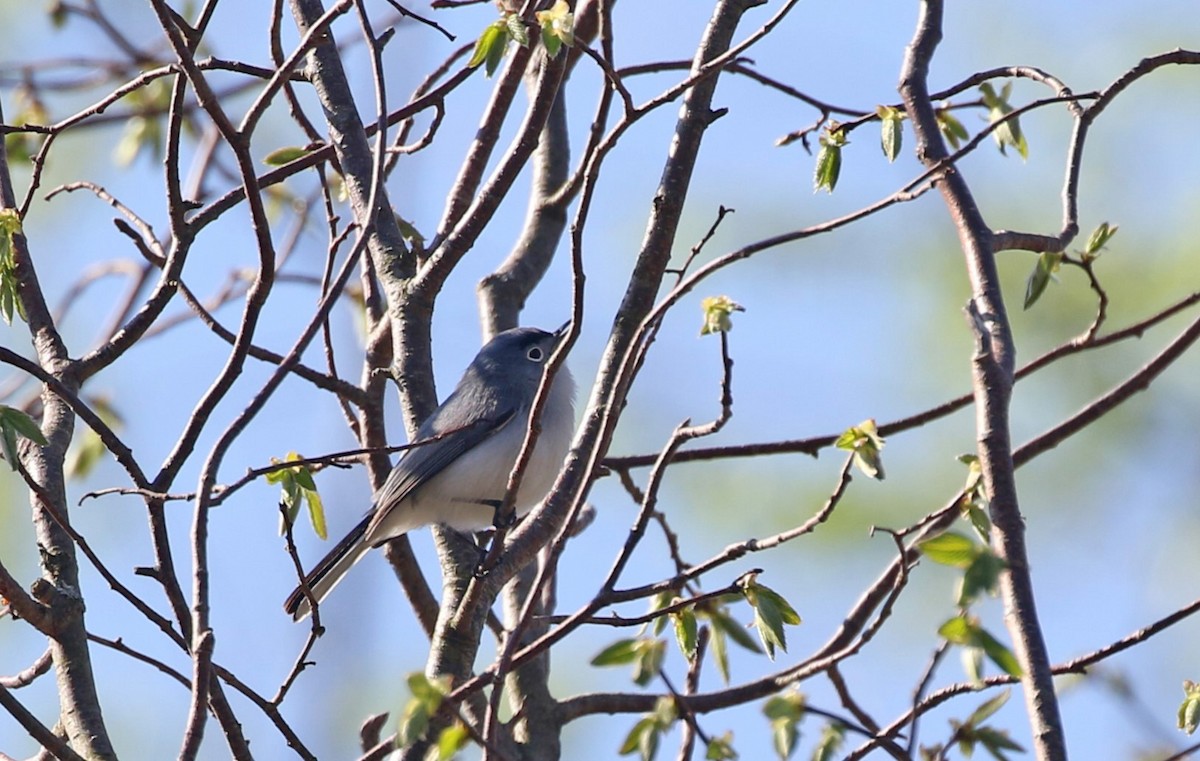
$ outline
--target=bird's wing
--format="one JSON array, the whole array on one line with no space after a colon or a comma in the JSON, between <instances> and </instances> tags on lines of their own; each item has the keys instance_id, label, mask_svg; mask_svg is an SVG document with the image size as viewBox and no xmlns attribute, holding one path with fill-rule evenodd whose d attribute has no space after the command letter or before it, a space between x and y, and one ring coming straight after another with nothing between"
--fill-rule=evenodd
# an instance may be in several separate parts
<instances>
[{"instance_id":1,"label":"bird's wing","mask_svg":"<svg viewBox=\"0 0 1200 761\"><path fill-rule=\"evenodd\" d=\"M364 533L365 541L375 544L392 537L375 537L374 532L394 507L402 501L414 490L434 477L461 456L500 431L516 416L517 408L513 407L450 432L433 443L416 446L408 451L393 469L385 483L376 494L372 516Z\"/></svg>"},{"instance_id":2,"label":"bird's wing","mask_svg":"<svg viewBox=\"0 0 1200 761\"><path fill-rule=\"evenodd\" d=\"M306 585L319 603L369 548L392 536L377 538L373 533L394 507L416 488L427 482L460 456L505 427L515 417L517 409L513 408L479 420L473 424L446 433L434 443L414 447L401 459L377 494L373 510L330 551L304 579L304 584L295 589L285 603L285 610L298 621L310 614L310 599L303 589ZM442 427L436 417L421 429L419 441L438 436Z\"/></svg>"}]
</instances>

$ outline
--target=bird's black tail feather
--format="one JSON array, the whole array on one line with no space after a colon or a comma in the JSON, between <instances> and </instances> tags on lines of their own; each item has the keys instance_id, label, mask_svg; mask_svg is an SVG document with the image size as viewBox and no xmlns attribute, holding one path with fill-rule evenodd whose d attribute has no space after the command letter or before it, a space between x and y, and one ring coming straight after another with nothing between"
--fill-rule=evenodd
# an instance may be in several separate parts
<instances>
[{"instance_id":1,"label":"bird's black tail feather","mask_svg":"<svg viewBox=\"0 0 1200 761\"><path fill-rule=\"evenodd\" d=\"M285 611L291 615L295 621L300 621L311 613L311 600L306 590L311 591L311 595L318 603L323 600L344 575L370 547L362 541L372 516L369 514L340 541L306 576L302 584L289 595L284 604Z\"/></svg>"}]
</instances>

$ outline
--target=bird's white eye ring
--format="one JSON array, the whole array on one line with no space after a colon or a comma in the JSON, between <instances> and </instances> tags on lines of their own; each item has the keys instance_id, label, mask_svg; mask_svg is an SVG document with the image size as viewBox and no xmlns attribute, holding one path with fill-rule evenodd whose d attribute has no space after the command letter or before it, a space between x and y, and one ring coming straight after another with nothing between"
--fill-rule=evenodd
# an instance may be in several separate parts
<instances>
[{"instance_id":1,"label":"bird's white eye ring","mask_svg":"<svg viewBox=\"0 0 1200 761\"><path fill-rule=\"evenodd\" d=\"M528 349L527 353L527 357L529 360L537 362L542 360L544 356L543 350L539 347L535 346Z\"/></svg>"}]
</instances>

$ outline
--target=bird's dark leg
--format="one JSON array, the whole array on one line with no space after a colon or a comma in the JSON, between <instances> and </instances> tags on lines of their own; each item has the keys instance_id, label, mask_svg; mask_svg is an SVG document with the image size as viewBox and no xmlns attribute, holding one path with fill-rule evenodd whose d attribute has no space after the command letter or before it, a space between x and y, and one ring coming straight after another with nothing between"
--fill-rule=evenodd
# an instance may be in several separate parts
<instances>
[{"instance_id":1,"label":"bird's dark leg","mask_svg":"<svg viewBox=\"0 0 1200 761\"><path fill-rule=\"evenodd\" d=\"M502 516L500 511L502 506L502 500L490 500L486 502L493 508L493 527L498 530L504 529L505 530L510 529L517 523L517 516L515 510L510 510L506 515Z\"/></svg>"},{"instance_id":2,"label":"bird's dark leg","mask_svg":"<svg viewBox=\"0 0 1200 761\"><path fill-rule=\"evenodd\" d=\"M485 565L489 552L488 547L491 542L488 542L477 545L477 561L473 573L473 577L481 579L486 575Z\"/></svg>"},{"instance_id":3,"label":"bird's dark leg","mask_svg":"<svg viewBox=\"0 0 1200 761\"><path fill-rule=\"evenodd\" d=\"M490 545L500 531L510 527L515 523L515 512L510 513L508 520L502 520L500 511L504 500L488 500L479 500L479 504L491 507L493 511L493 529L479 532L480 541L478 545L479 557L474 574L478 578L482 578L486 573L484 566L489 553Z\"/></svg>"}]
</instances>

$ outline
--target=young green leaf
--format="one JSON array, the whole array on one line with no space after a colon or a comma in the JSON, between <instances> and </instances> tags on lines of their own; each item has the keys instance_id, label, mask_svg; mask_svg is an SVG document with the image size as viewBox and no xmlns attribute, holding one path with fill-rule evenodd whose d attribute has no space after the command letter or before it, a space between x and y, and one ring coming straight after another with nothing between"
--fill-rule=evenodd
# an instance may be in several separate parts
<instances>
[{"instance_id":1,"label":"young green leaf","mask_svg":"<svg viewBox=\"0 0 1200 761\"><path fill-rule=\"evenodd\" d=\"M961 615L950 619L942 624L937 631L940 636L952 644L974 646L973 634L978 628L978 622Z\"/></svg>"},{"instance_id":2,"label":"young green leaf","mask_svg":"<svg viewBox=\"0 0 1200 761\"><path fill-rule=\"evenodd\" d=\"M677 643L682 653L689 661L693 660L696 654L698 635L698 631L696 615L693 609L687 608L671 614Z\"/></svg>"},{"instance_id":3,"label":"young green leaf","mask_svg":"<svg viewBox=\"0 0 1200 761\"><path fill-rule=\"evenodd\" d=\"M1177 723L1178 728L1189 735L1193 734L1200 725L1200 685L1190 680L1185 680L1183 686L1185 693L1185 697L1178 710Z\"/></svg>"},{"instance_id":4,"label":"young green leaf","mask_svg":"<svg viewBox=\"0 0 1200 761\"><path fill-rule=\"evenodd\" d=\"M728 686L731 677L728 654L728 637L726 632L714 623L710 628L709 648L723 682Z\"/></svg>"},{"instance_id":5,"label":"young green leaf","mask_svg":"<svg viewBox=\"0 0 1200 761\"><path fill-rule=\"evenodd\" d=\"M657 677L664 661L666 652L666 640L643 638L639 643L637 657L634 663L634 683L640 686L646 686Z\"/></svg>"},{"instance_id":6,"label":"young green leaf","mask_svg":"<svg viewBox=\"0 0 1200 761\"><path fill-rule=\"evenodd\" d=\"M642 757L642 761L650 761L659 750L659 735L660 731L654 723L654 719L644 718L639 721L625 738L625 742L620 745L619 754L625 756L637 753Z\"/></svg>"},{"instance_id":7,"label":"young green leaf","mask_svg":"<svg viewBox=\"0 0 1200 761\"><path fill-rule=\"evenodd\" d=\"M36 135L29 133L10 133L4 137L5 148L8 154L8 159L11 164L30 164L33 157L40 150L41 142ZM17 124L33 121L29 119L22 119L21 114L17 114L12 123Z\"/></svg>"},{"instance_id":8,"label":"young green leaf","mask_svg":"<svg viewBox=\"0 0 1200 761\"><path fill-rule=\"evenodd\" d=\"M707 297L703 299L701 305L704 315L704 321L700 333L703 336L711 333L732 331L732 312L745 312L745 308L727 296L723 296Z\"/></svg>"},{"instance_id":9,"label":"young green leaf","mask_svg":"<svg viewBox=\"0 0 1200 761\"><path fill-rule=\"evenodd\" d=\"M632 664L634 668L634 680L637 685L644 686L657 676L665 656L667 642L653 637L639 637L637 638L620 640L608 646L591 660L592 666L611 666Z\"/></svg>"},{"instance_id":10,"label":"young green leaf","mask_svg":"<svg viewBox=\"0 0 1200 761\"><path fill-rule=\"evenodd\" d=\"M979 547L969 538L956 532L948 531L917 543L918 549L931 560L940 564L960 568L968 568L977 556Z\"/></svg>"},{"instance_id":11,"label":"young green leaf","mask_svg":"<svg viewBox=\"0 0 1200 761\"><path fill-rule=\"evenodd\" d=\"M439 733L437 745L437 761L449 761L469 743L470 736L464 723L460 721L456 721Z\"/></svg>"},{"instance_id":12,"label":"young green leaf","mask_svg":"<svg viewBox=\"0 0 1200 761\"><path fill-rule=\"evenodd\" d=\"M10 426L0 421L0 454L9 465L10 469L15 472L19 462L18 439L16 431Z\"/></svg>"},{"instance_id":13,"label":"young green leaf","mask_svg":"<svg viewBox=\"0 0 1200 761\"><path fill-rule=\"evenodd\" d=\"M1028 158L1028 147L1017 118L1011 118L998 125L992 134L1001 154L1005 155L1007 146L1014 147L1024 160ZM989 121L994 124L1002 120L1014 110L1008 101L1013 83L1007 82L998 96L990 83L980 84L980 89L985 106L989 109Z\"/></svg>"},{"instance_id":14,"label":"young green leaf","mask_svg":"<svg viewBox=\"0 0 1200 761\"><path fill-rule=\"evenodd\" d=\"M821 735L813 752L812 761L832 761L836 758L844 743L846 731L846 726L837 720L824 725Z\"/></svg>"},{"instance_id":15,"label":"young green leaf","mask_svg":"<svg viewBox=\"0 0 1200 761\"><path fill-rule=\"evenodd\" d=\"M804 694L793 689L787 692L770 697L764 704L762 709L765 716L772 721L783 719L795 721L803 717L805 712L806 700Z\"/></svg>"},{"instance_id":16,"label":"young green leaf","mask_svg":"<svg viewBox=\"0 0 1200 761\"><path fill-rule=\"evenodd\" d=\"M967 724L974 726L978 726L997 712L1007 701L1011 694L1011 689L1005 689L995 696L986 701L973 711L967 720Z\"/></svg>"},{"instance_id":17,"label":"young green leaf","mask_svg":"<svg viewBox=\"0 0 1200 761\"><path fill-rule=\"evenodd\" d=\"M315 534L323 540L327 539L328 535L323 506L323 502L315 488L311 489L304 488L303 493L308 509L309 518ZM311 482L311 475L309 479Z\"/></svg>"},{"instance_id":18,"label":"young green leaf","mask_svg":"<svg viewBox=\"0 0 1200 761\"><path fill-rule=\"evenodd\" d=\"M723 608L712 608L707 612L715 628L719 629L729 635L732 640L742 647L755 653L762 653L760 646L743 625L735 619Z\"/></svg>"},{"instance_id":19,"label":"young green leaf","mask_svg":"<svg viewBox=\"0 0 1200 761\"><path fill-rule=\"evenodd\" d=\"M889 162L894 162L900 153L903 133L902 126L903 112L893 107L881 105L877 107L876 112L881 122L881 147Z\"/></svg>"},{"instance_id":20,"label":"young green leaf","mask_svg":"<svg viewBox=\"0 0 1200 761\"><path fill-rule=\"evenodd\" d=\"M986 501L981 505L978 500L968 500L965 505L965 513L972 526L983 542L990 542L991 523L986 508Z\"/></svg>"},{"instance_id":21,"label":"young green leaf","mask_svg":"<svg viewBox=\"0 0 1200 761\"><path fill-rule=\"evenodd\" d=\"M505 19L501 18L487 26L477 41L471 58L468 63L468 67L475 67L484 64L486 76L490 78L498 66L505 52L509 39L509 28Z\"/></svg>"},{"instance_id":22,"label":"young green leaf","mask_svg":"<svg viewBox=\"0 0 1200 761\"><path fill-rule=\"evenodd\" d=\"M11 325L14 309L23 319L23 311L15 278L11 274L0 272L0 315L7 325Z\"/></svg>"},{"instance_id":23,"label":"young green leaf","mask_svg":"<svg viewBox=\"0 0 1200 761\"><path fill-rule=\"evenodd\" d=\"M394 214L400 232L402 236L411 243L423 246L425 238L414 225L397 214Z\"/></svg>"},{"instance_id":24,"label":"young green leaf","mask_svg":"<svg viewBox=\"0 0 1200 761\"><path fill-rule=\"evenodd\" d=\"M267 154L263 159L263 163L270 166L282 166L292 162L310 153L310 150L297 146L290 146L277 149Z\"/></svg>"},{"instance_id":25,"label":"young green leaf","mask_svg":"<svg viewBox=\"0 0 1200 761\"><path fill-rule=\"evenodd\" d=\"M71 478L82 478L89 474L108 451L98 433L89 427L83 433L80 439L74 443L68 453L65 468ZM118 430L123 426L124 420L107 397L100 395L87 398L88 404L104 423L114 430Z\"/></svg>"},{"instance_id":26,"label":"young green leaf","mask_svg":"<svg viewBox=\"0 0 1200 761\"><path fill-rule=\"evenodd\" d=\"M19 84L9 90L10 105L15 109L7 123L13 125L48 124L53 121L40 96L36 89ZM3 137L10 163L29 164L44 144L44 136L30 132L12 132Z\"/></svg>"},{"instance_id":27,"label":"young green leaf","mask_svg":"<svg viewBox=\"0 0 1200 761\"><path fill-rule=\"evenodd\" d=\"M303 500L300 487L293 476L284 481L281 498L281 502L288 508L289 520L293 521Z\"/></svg>"},{"instance_id":28,"label":"young green leaf","mask_svg":"<svg viewBox=\"0 0 1200 761\"><path fill-rule=\"evenodd\" d=\"M645 735L657 733L653 719L649 717L644 717L638 721L627 735L618 751L620 755L629 755L639 751L646 745ZM657 739L652 740L655 749L656 749ZM653 758L653 749L648 757ZM644 753L642 758L648 758Z\"/></svg>"},{"instance_id":29,"label":"young green leaf","mask_svg":"<svg viewBox=\"0 0 1200 761\"><path fill-rule=\"evenodd\" d=\"M727 731L723 735L709 739L706 745L706 750L704 758L708 761L731 761L739 757L732 745L733 735L731 731Z\"/></svg>"},{"instance_id":30,"label":"young green leaf","mask_svg":"<svg viewBox=\"0 0 1200 761\"><path fill-rule=\"evenodd\" d=\"M298 467L294 469L294 476L297 483L302 489L311 490L316 490L316 486L311 473L306 467ZM288 455L289 459L302 459L298 454L293 452Z\"/></svg>"},{"instance_id":31,"label":"young green leaf","mask_svg":"<svg viewBox=\"0 0 1200 761\"><path fill-rule=\"evenodd\" d=\"M13 471L17 470L18 457L19 458L16 432L11 427L0 425L0 452Z\"/></svg>"},{"instance_id":32,"label":"young green leaf","mask_svg":"<svg viewBox=\"0 0 1200 761\"><path fill-rule=\"evenodd\" d=\"M1008 750L1020 753L1024 752L1024 748L1009 737L1007 731L990 727L979 727L974 731L975 740L981 745L998 761L1007 761L1007 757L1002 751Z\"/></svg>"},{"instance_id":33,"label":"young green leaf","mask_svg":"<svg viewBox=\"0 0 1200 761\"><path fill-rule=\"evenodd\" d=\"M795 689L769 698L763 706L763 713L770 721L773 745L778 756L784 761L791 756L795 749L800 736L799 725L805 714L806 697Z\"/></svg>"},{"instance_id":34,"label":"young green leaf","mask_svg":"<svg viewBox=\"0 0 1200 761\"><path fill-rule=\"evenodd\" d=\"M980 713L991 713L1008 698L1006 694L1000 696L999 704L992 706L996 699L990 700L974 712L964 724L951 719L950 723L954 731L952 735L964 757L970 757L977 745L981 745L998 761L1007 761L1005 750L1023 752L1023 748L1009 738L1006 731L982 725L984 717Z\"/></svg>"},{"instance_id":35,"label":"young green leaf","mask_svg":"<svg viewBox=\"0 0 1200 761\"><path fill-rule=\"evenodd\" d=\"M661 728L666 729L670 727L678 717L677 707L674 698L670 696L662 696L657 699L653 712L650 714Z\"/></svg>"},{"instance_id":36,"label":"young green leaf","mask_svg":"<svg viewBox=\"0 0 1200 761\"><path fill-rule=\"evenodd\" d=\"M755 612L755 625L759 633L760 639L769 658L773 660L776 647L786 652L786 642L785 625L799 625L801 621L800 616L784 598L773 590L756 582L751 574L743 584L743 592Z\"/></svg>"},{"instance_id":37,"label":"young green leaf","mask_svg":"<svg viewBox=\"0 0 1200 761\"><path fill-rule=\"evenodd\" d=\"M449 689L450 682L449 677L428 678L425 674L418 672L408 675L407 682L412 696L403 710L398 731L398 741L404 746L410 745L422 738L427 730L432 716L436 713Z\"/></svg>"},{"instance_id":38,"label":"young green leaf","mask_svg":"<svg viewBox=\"0 0 1200 761\"><path fill-rule=\"evenodd\" d=\"M952 114L948 108L941 108L936 113L937 123L943 136L954 150L958 150L961 144L970 139L969 133L959 120Z\"/></svg>"},{"instance_id":39,"label":"young green leaf","mask_svg":"<svg viewBox=\"0 0 1200 761\"><path fill-rule=\"evenodd\" d=\"M977 454L960 454L955 459L968 467L968 473L967 488L972 488L981 478L982 467Z\"/></svg>"},{"instance_id":40,"label":"young green leaf","mask_svg":"<svg viewBox=\"0 0 1200 761\"><path fill-rule=\"evenodd\" d=\"M5 405L0 405L0 425L13 429L16 433L40 446L46 446L48 442L36 422L27 414L21 410Z\"/></svg>"},{"instance_id":41,"label":"young green leaf","mask_svg":"<svg viewBox=\"0 0 1200 761\"><path fill-rule=\"evenodd\" d=\"M128 167L142 152L148 152L156 159L160 158L161 148L163 144L160 123L156 117L136 115L126 120L122 136L114 150L113 160L119 167Z\"/></svg>"},{"instance_id":42,"label":"young green leaf","mask_svg":"<svg viewBox=\"0 0 1200 761\"><path fill-rule=\"evenodd\" d=\"M522 47L528 47L530 41L528 31L520 15L515 13L505 15L504 19L508 34L511 39Z\"/></svg>"},{"instance_id":43,"label":"young green leaf","mask_svg":"<svg viewBox=\"0 0 1200 761\"><path fill-rule=\"evenodd\" d=\"M541 29L541 37L543 46L551 59L556 58L560 51L562 46L561 39L550 32L544 25Z\"/></svg>"},{"instance_id":44,"label":"young green leaf","mask_svg":"<svg viewBox=\"0 0 1200 761\"><path fill-rule=\"evenodd\" d=\"M1002 670L1012 676L1021 677L1022 670L1014 654L981 626L977 618L960 615L945 622L938 630L938 634L948 642L973 650L980 651ZM978 666L965 661L969 677L974 682L978 681Z\"/></svg>"},{"instance_id":45,"label":"young green leaf","mask_svg":"<svg viewBox=\"0 0 1200 761\"><path fill-rule=\"evenodd\" d=\"M979 86L979 88L984 105L990 110L1002 110L1007 107L1011 110L1011 106L1007 102L1008 95L1011 93L1011 82L1006 83L1002 90L1000 95L996 93L993 85L989 82L985 82Z\"/></svg>"},{"instance_id":46,"label":"young green leaf","mask_svg":"<svg viewBox=\"0 0 1200 761\"><path fill-rule=\"evenodd\" d=\"M638 744L638 751L642 761L652 761L656 756L660 738L661 731L656 728L652 728L651 730L643 733Z\"/></svg>"},{"instance_id":47,"label":"young green leaf","mask_svg":"<svg viewBox=\"0 0 1200 761\"><path fill-rule=\"evenodd\" d=\"M770 588L763 585L757 585L757 590L760 600L765 599L770 600L771 604L779 611L780 617L783 623L789 625L800 625L802 622L801 618L791 605L779 594Z\"/></svg>"},{"instance_id":48,"label":"young green leaf","mask_svg":"<svg viewBox=\"0 0 1200 761\"><path fill-rule=\"evenodd\" d=\"M590 664L598 667L631 664L637 659L639 639L633 638L619 640L608 646L591 659Z\"/></svg>"},{"instance_id":49,"label":"young green leaf","mask_svg":"<svg viewBox=\"0 0 1200 761\"><path fill-rule=\"evenodd\" d=\"M307 504L310 521L316 535L323 540L327 539L327 528L322 501L317 490L311 471L307 465L297 465L267 473L265 477L268 483L281 485L280 503L285 507L287 524L281 524L280 531L281 535L286 529L286 525L294 525L301 503ZM282 461L272 456L271 460L272 464L297 461L304 459L297 453L293 451L288 453Z\"/></svg>"},{"instance_id":50,"label":"young green leaf","mask_svg":"<svg viewBox=\"0 0 1200 761\"><path fill-rule=\"evenodd\" d=\"M989 547L981 545L978 549L977 554L965 571L963 576L959 598L957 603L960 608L965 608L981 596L994 593L998 586L1000 575L1006 566L1005 562L992 551Z\"/></svg>"},{"instance_id":51,"label":"young green leaf","mask_svg":"<svg viewBox=\"0 0 1200 761\"><path fill-rule=\"evenodd\" d=\"M11 325L13 314L18 315L22 320L28 322L25 310L20 294L19 284L16 273L14 246L14 236L22 232L21 221L16 209L0 209L0 315L7 325Z\"/></svg>"},{"instance_id":52,"label":"young green leaf","mask_svg":"<svg viewBox=\"0 0 1200 761\"><path fill-rule=\"evenodd\" d=\"M107 451L103 442L95 431L87 429L69 451L67 459L64 465L64 470L71 479L83 478L90 474L103 457L105 452Z\"/></svg>"},{"instance_id":53,"label":"young green leaf","mask_svg":"<svg viewBox=\"0 0 1200 761\"><path fill-rule=\"evenodd\" d=\"M1119 226L1115 225L1110 227L1109 223L1106 221L1100 224L1091 234L1085 249L1082 253L1082 257L1087 261L1091 261L1098 257L1100 252L1111 238L1117 233Z\"/></svg>"},{"instance_id":54,"label":"young green leaf","mask_svg":"<svg viewBox=\"0 0 1200 761\"><path fill-rule=\"evenodd\" d=\"M397 733L397 742L403 747L411 746L420 740L425 734L429 726L431 714L421 701L411 700L406 704L402 713Z\"/></svg>"},{"instance_id":55,"label":"young green leaf","mask_svg":"<svg viewBox=\"0 0 1200 761\"><path fill-rule=\"evenodd\" d=\"M731 639L744 648L756 653L763 653L761 647L742 624L729 615L723 605L710 603L697 609L697 614L707 619L710 625L710 648L719 672L725 682L729 684L730 676L728 650L728 640Z\"/></svg>"},{"instance_id":56,"label":"young green leaf","mask_svg":"<svg viewBox=\"0 0 1200 761\"><path fill-rule=\"evenodd\" d=\"M1003 155L1005 145L1010 145L1016 149L1018 153L1023 159L1027 159L1029 150L1025 136L1020 126L1019 118L1013 117L1000 124L993 133ZM997 121L1009 112L997 115L993 121Z\"/></svg>"},{"instance_id":57,"label":"young green leaf","mask_svg":"<svg viewBox=\"0 0 1200 761\"><path fill-rule=\"evenodd\" d=\"M1006 673L1016 678L1020 678L1023 672L1018 660L1011 650L996 639L987 631L980 628L977 635L980 647L990 660Z\"/></svg>"},{"instance_id":58,"label":"young green leaf","mask_svg":"<svg viewBox=\"0 0 1200 761\"><path fill-rule=\"evenodd\" d=\"M1051 252L1047 251L1040 254L1034 268L1028 277L1024 303L1024 309L1029 309L1040 297L1060 267L1064 255L1060 252Z\"/></svg>"},{"instance_id":59,"label":"young green leaf","mask_svg":"<svg viewBox=\"0 0 1200 761\"><path fill-rule=\"evenodd\" d=\"M643 716L626 737L619 750L620 755L629 755L637 752L643 761L650 761L656 754L661 734L670 728L677 717L673 699L664 696L658 700L653 711Z\"/></svg>"},{"instance_id":60,"label":"young green leaf","mask_svg":"<svg viewBox=\"0 0 1200 761\"><path fill-rule=\"evenodd\" d=\"M877 480L883 480L885 476L881 460L881 451L885 444L884 439L879 436L874 419L869 419L846 430L835 442L836 447L853 452L854 463L864 474Z\"/></svg>"},{"instance_id":61,"label":"young green leaf","mask_svg":"<svg viewBox=\"0 0 1200 761\"><path fill-rule=\"evenodd\" d=\"M799 726L794 722L772 722L771 726L773 747L780 759L786 761L793 753L800 737Z\"/></svg>"},{"instance_id":62,"label":"young green leaf","mask_svg":"<svg viewBox=\"0 0 1200 761\"><path fill-rule=\"evenodd\" d=\"M814 175L814 193L824 189L831 194L836 186L840 173L842 147L849 143L841 126L831 125L819 138L820 148L818 153Z\"/></svg>"},{"instance_id":63,"label":"young green leaf","mask_svg":"<svg viewBox=\"0 0 1200 761\"><path fill-rule=\"evenodd\" d=\"M935 562L964 570L957 603L960 608L968 607L977 597L995 590L1001 572L1006 564L985 544L977 543L968 537L958 533L949 531L918 543L918 550Z\"/></svg>"},{"instance_id":64,"label":"young green leaf","mask_svg":"<svg viewBox=\"0 0 1200 761\"><path fill-rule=\"evenodd\" d=\"M41 446L45 446L48 442L35 422L24 412L15 408L0 404L0 448L11 469L16 471L18 460L18 437L25 438Z\"/></svg>"},{"instance_id":65,"label":"young green leaf","mask_svg":"<svg viewBox=\"0 0 1200 761\"><path fill-rule=\"evenodd\" d=\"M964 671L967 676L968 682L978 688L982 686L984 661L983 651L977 647L963 647L961 650L961 659Z\"/></svg>"},{"instance_id":66,"label":"young green leaf","mask_svg":"<svg viewBox=\"0 0 1200 761\"><path fill-rule=\"evenodd\" d=\"M22 232L21 219L16 209L8 208L0 209L0 247L0 252L7 256L11 256L12 236Z\"/></svg>"},{"instance_id":67,"label":"young green leaf","mask_svg":"<svg viewBox=\"0 0 1200 761\"><path fill-rule=\"evenodd\" d=\"M731 616L723 613L720 617L725 631L733 641L743 648L757 654L762 654L763 651L758 641L753 638L749 632L748 627L743 625Z\"/></svg>"},{"instance_id":68,"label":"young green leaf","mask_svg":"<svg viewBox=\"0 0 1200 761\"><path fill-rule=\"evenodd\" d=\"M650 598L649 612L652 613L664 609L680 599L673 591L664 591ZM661 635L665 629L667 624L667 617L663 616L658 616L653 619L653 623L650 626L651 633L656 636Z\"/></svg>"},{"instance_id":69,"label":"young green leaf","mask_svg":"<svg viewBox=\"0 0 1200 761\"><path fill-rule=\"evenodd\" d=\"M414 672L409 674L405 681L414 699L420 700L432 710L437 710L445 696L449 691L451 681L449 676L442 676L434 678L430 678L421 672Z\"/></svg>"},{"instance_id":70,"label":"young green leaf","mask_svg":"<svg viewBox=\"0 0 1200 761\"><path fill-rule=\"evenodd\" d=\"M538 11L535 15L541 29L542 41L548 55L552 58L556 57L563 45L570 47L574 45L574 16L566 0L558 0L550 10Z\"/></svg>"},{"instance_id":71,"label":"young green leaf","mask_svg":"<svg viewBox=\"0 0 1200 761\"><path fill-rule=\"evenodd\" d=\"M968 466L968 474L963 490L963 498L961 504L963 514L969 521L982 541L986 543L990 542L991 523L988 514L989 502L986 495L981 466L976 455L962 455L957 459Z\"/></svg>"}]
</instances>

